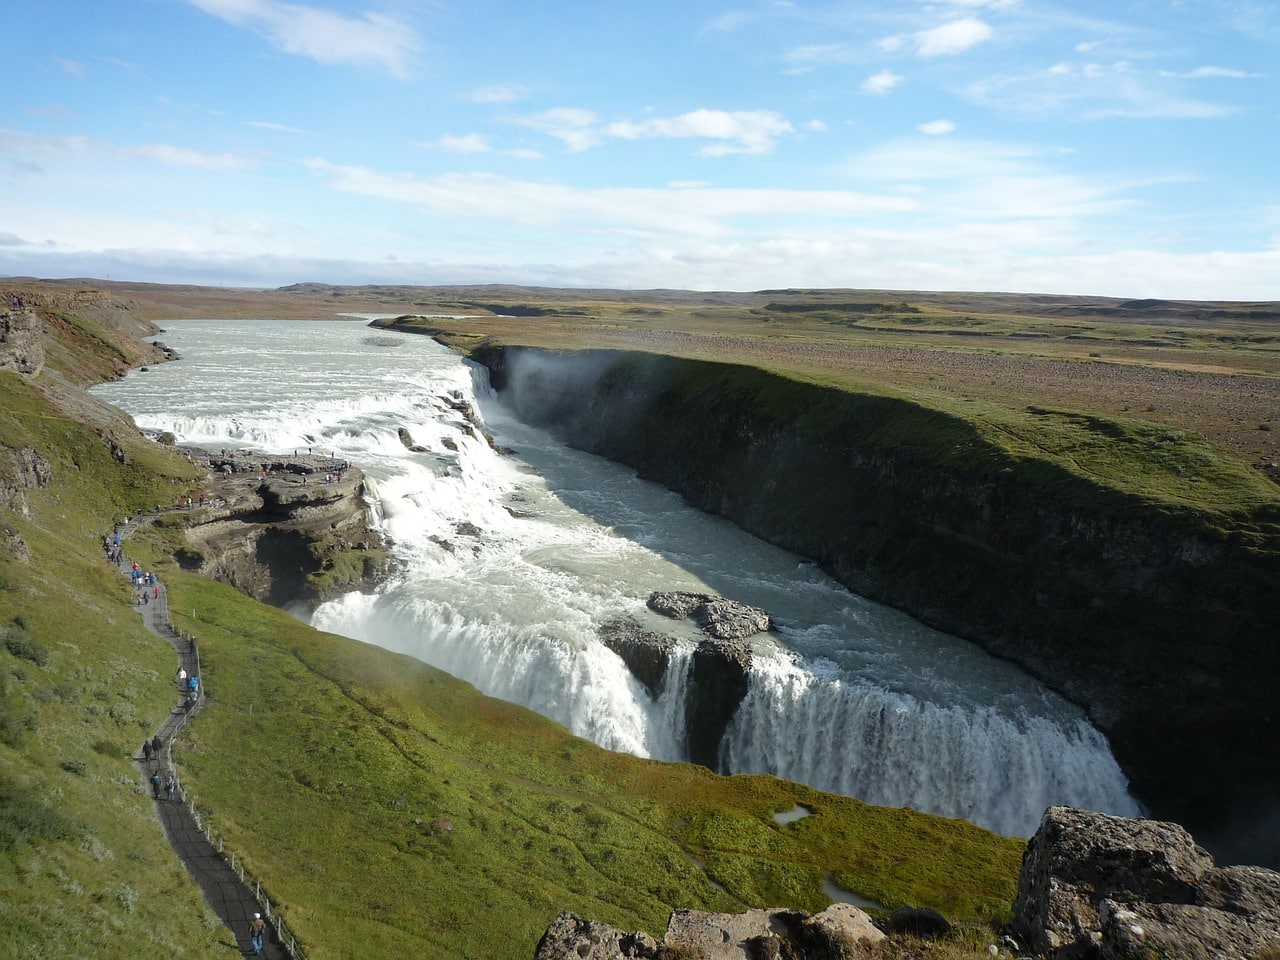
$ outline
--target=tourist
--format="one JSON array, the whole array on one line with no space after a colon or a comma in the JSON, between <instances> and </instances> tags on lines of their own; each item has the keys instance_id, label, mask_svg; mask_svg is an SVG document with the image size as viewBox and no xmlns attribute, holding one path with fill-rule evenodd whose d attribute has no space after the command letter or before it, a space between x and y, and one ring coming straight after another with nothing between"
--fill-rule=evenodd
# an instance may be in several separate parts
<instances>
[{"instance_id":1,"label":"tourist","mask_svg":"<svg viewBox=\"0 0 1280 960\"><path fill-rule=\"evenodd\" d=\"M160 795L161 782L161 777L158 771L154 771L149 778L153 791L153 798L158 800Z\"/></svg>"},{"instance_id":2,"label":"tourist","mask_svg":"<svg viewBox=\"0 0 1280 960\"><path fill-rule=\"evenodd\" d=\"M255 913L254 918L249 925L249 929L251 944L255 955L260 955L262 951L264 937L266 929L266 925L260 913Z\"/></svg>"}]
</instances>

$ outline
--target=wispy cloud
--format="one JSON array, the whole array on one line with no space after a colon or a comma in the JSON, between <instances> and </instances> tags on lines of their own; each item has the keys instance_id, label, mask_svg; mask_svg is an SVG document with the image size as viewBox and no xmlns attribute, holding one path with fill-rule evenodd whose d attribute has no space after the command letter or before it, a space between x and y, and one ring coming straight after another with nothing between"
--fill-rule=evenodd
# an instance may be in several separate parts
<instances>
[{"instance_id":1,"label":"wispy cloud","mask_svg":"<svg viewBox=\"0 0 1280 960\"><path fill-rule=\"evenodd\" d=\"M727 111L700 109L671 118L649 118L642 121L620 121L609 124L606 129L610 136L630 140L659 138L680 139L698 139L714 141L698 151L701 156L714 157L735 154L757 155L770 152L780 137L795 132L792 124L779 114L771 111Z\"/></svg>"},{"instance_id":2,"label":"wispy cloud","mask_svg":"<svg viewBox=\"0 0 1280 960\"><path fill-rule=\"evenodd\" d=\"M600 118L593 112L584 108L555 108L525 117L517 118L515 122L561 141L571 150L582 151L598 145L603 139Z\"/></svg>"},{"instance_id":3,"label":"wispy cloud","mask_svg":"<svg viewBox=\"0 0 1280 960\"><path fill-rule=\"evenodd\" d=\"M965 91L970 98L980 104L1036 117L1065 115L1080 119L1111 117L1201 119L1220 117L1234 112L1232 107L1180 95L1167 80L1156 74L1145 73L1128 60L1108 64L1060 62L1044 70L1026 74L994 76L970 84Z\"/></svg>"},{"instance_id":4,"label":"wispy cloud","mask_svg":"<svg viewBox=\"0 0 1280 960\"><path fill-rule=\"evenodd\" d=\"M1216 78L1237 79L1257 79L1262 77L1263 75L1237 69L1214 66L1202 66L1189 71L1180 73L1167 71L1161 71L1161 76L1182 79L1212 79Z\"/></svg>"},{"instance_id":5,"label":"wispy cloud","mask_svg":"<svg viewBox=\"0 0 1280 960\"><path fill-rule=\"evenodd\" d=\"M1061 173L1054 162L1059 154L1033 145L975 140L940 140L931 137L897 140L858 155L846 166L847 173L861 181L915 186L921 188L915 195L922 207L935 214L975 222L994 220L1044 221L1065 220L1109 214L1132 207L1130 192L1139 185L1100 174L1088 177Z\"/></svg>"},{"instance_id":6,"label":"wispy cloud","mask_svg":"<svg viewBox=\"0 0 1280 960\"><path fill-rule=\"evenodd\" d=\"M82 135L62 136L49 136L9 130L0 130L0 152L28 158L86 157L92 159L143 159L173 166L197 168L213 171L236 171L256 167L256 161L251 158L231 153L211 153L187 147L163 143L125 145L97 140Z\"/></svg>"},{"instance_id":7,"label":"wispy cloud","mask_svg":"<svg viewBox=\"0 0 1280 960\"><path fill-rule=\"evenodd\" d=\"M267 121L246 121L247 125L253 127L278 132L301 135L306 133L307 131L296 127Z\"/></svg>"},{"instance_id":8,"label":"wispy cloud","mask_svg":"<svg viewBox=\"0 0 1280 960\"><path fill-rule=\"evenodd\" d=\"M527 98L529 93L525 87L514 84L498 84L481 87L467 92L462 95L462 99L479 104L490 104L518 102Z\"/></svg>"},{"instance_id":9,"label":"wispy cloud","mask_svg":"<svg viewBox=\"0 0 1280 960\"><path fill-rule=\"evenodd\" d=\"M897 34L882 39L878 44L883 51L893 53L905 51L923 58L954 55L960 54L989 39L994 35L994 30L988 23L974 17L964 17L934 28L907 34Z\"/></svg>"},{"instance_id":10,"label":"wispy cloud","mask_svg":"<svg viewBox=\"0 0 1280 960\"><path fill-rule=\"evenodd\" d=\"M947 119L940 119L919 124L917 129L921 132L931 136L937 136L950 134L956 130L956 123Z\"/></svg>"},{"instance_id":11,"label":"wispy cloud","mask_svg":"<svg viewBox=\"0 0 1280 960\"><path fill-rule=\"evenodd\" d=\"M843 65L857 62L861 55L851 47L844 44L829 43L825 44L810 44L791 48L784 53L783 60L794 67L802 69L814 66L835 65Z\"/></svg>"},{"instance_id":12,"label":"wispy cloud","mask_svg":"<svg viewBox=\"0 0 1280 960\"><path fill-rule=\"evenodd\" d=\"M123 153L132 156L151 160L170 165L199 168L212 171L233 171L247 169L255 165L253 160L230 153L209 153L189 148L168 144L158 143L123 148Z\"/></svg>"},{"instance_id":13,"label":"wispy cloud","mask_svg":"<svg viewBox=\"0 0 1280 960\"><path fill-rule=\"evenodd\" d=\"M619 120L605 123L595 112L578 108L557 108L515 120L520 124L558 139L573 151L581 151L597 146L609 139L635 140L654 139L683 139L712 141L697 151L699 156L758 155L770 152L781 137L795 132L793 125L784 117L772 111L728 111L701 109L670 117L650 117L639 120Z\"/></svg>"},{"instance_id":14,"label":"wispy cloud","mask_svg":"<svg viewBox=\"0 0 1280 960\"><path fill-rule=\"evenodd\" d=\"M888 69L884 69L864 79L860 87L862 91L876 95L882 95L896 88L904 78Z\"/></svg>"},{"instance_id":15,"label":"wispy cloud","mask_svg":"<svg viewBox=\"0 0 1280 960\"><path fill-rule=\"evenodd\" d=\"M334 189L408 205L436 215L499 220L540 227L586 226L589 230L669 236L708 236L726 233L733 218L753 216L844 218L879 213L899 213L913 210L916 204L910 198L845 191L770 189L730 189L687 186L676 188L585 188L478 173L456 173L424 178L383 172L360 166L336 165L322 159L310 159L306 165Z\"/></svg>"},{"instance_id":16,"label":"wispy cloud","mask_svg":"<svg viewBox=\"0 0 1280 960\"><path fill-rule=\"evenodd\" d=\"M493 148L483 134L473 132L465 135L456 135L444 134L436 141L428 146L436 147L450 152L462 154L475 154L492 152Z\"/></svg>"},{"instance_id":17,"label":"wispy cloud","mask_svg":"<svg viewBox=\"0 0 1280 960\"><path fill-rule=\"evenodd\" d=\"M83 78L87 72L87 68L85 64L78 61L60 57L53 60L64 72L77 78Z\"/></svg>"},{"instance_id":18,"label":"wispy cloud","mask_svg":"<svg viewBox=\"0 0 1280 960\"><path fill-rule=\"evenodd\" d=\"M384 69L397 77L406 77L419 45L418 34L406 23L383 14L367 12L358 17L350 17L328 11L280 0L185 0L190 4L229 23L250 28L286 53L304 56L325 64L350 64Z\"/></svg>"}]
</instances>

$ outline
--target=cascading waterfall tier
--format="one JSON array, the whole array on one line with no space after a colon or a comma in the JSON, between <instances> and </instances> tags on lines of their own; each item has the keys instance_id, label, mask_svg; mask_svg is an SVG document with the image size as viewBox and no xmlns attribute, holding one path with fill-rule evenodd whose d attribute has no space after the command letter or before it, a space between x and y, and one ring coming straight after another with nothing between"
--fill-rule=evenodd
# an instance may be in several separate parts
<instances>
[{"instance_id":1,"label":"cascading waterfall tier","mask_svg":"<svg viewBox=\"0 0 1280 960\"><path fill-rule=\"evenodd\" d=\"M691 628L655 617L644 604L655 589L724 595L769 610L777 630L755 639L749 689L722 742L722 758L733 772L767 772L872 801L961 817L1006 834L1030 835L1046 805L1061 803L1128 815L1139 812L1104 741L1075 708L1002 661L844 590L801 559L764 544L616 465L573 451L507 415L488 391L484 372L424 337L372 338L353 322L182 321L169 324L164 338L184 359L94 389L150 430L173 432L182 443L274 451L309 448L359 463L367 478L374 521L393 547L400 573L374 595L350 594L319 607L314 625L417 657L476 685L482 692L530 707L607 748L668 760L684 759L689 663L699 637ZM678 641L655 698L599 640L602 624L629 617Z\"/></svg>"}]
</instances>

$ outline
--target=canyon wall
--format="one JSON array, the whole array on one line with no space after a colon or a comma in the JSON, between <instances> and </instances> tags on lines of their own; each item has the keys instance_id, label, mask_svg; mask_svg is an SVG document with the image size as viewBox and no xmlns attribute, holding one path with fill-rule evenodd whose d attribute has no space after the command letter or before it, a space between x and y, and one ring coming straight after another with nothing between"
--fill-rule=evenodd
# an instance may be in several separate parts
<instances>
[{"instance_id":1,"label":"canyon wall","mask_svg":"<svg viewBox=\"0 0 1280 960\"><path fill-rule=\"evenodd\" d=\"M812 559L852 591L894 606L1010 660L1085 708L1108 737L1135 793L1155 815L1189 825L1221 858L1280 864L1280 755L1273 685L1280 673L1280 547L1276 515L1226 519L1143 501L1041 460L1019 460L993 445L962 419L892 397L853 394L745 368L642 354L593 351L561 354L521 347L477 350L502 398L522 419L549 428L573 445L620 462L768 541Z\"/></svg>"}]
</instances>

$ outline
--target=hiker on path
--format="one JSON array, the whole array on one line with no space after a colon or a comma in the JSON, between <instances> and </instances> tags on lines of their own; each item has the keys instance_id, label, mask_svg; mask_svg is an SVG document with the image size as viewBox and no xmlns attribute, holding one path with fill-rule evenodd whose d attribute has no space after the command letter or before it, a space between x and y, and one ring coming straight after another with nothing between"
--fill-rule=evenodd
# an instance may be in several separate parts
<instances>
[{"instance_id":1,"label":"hiker on path","mask_svg":"<svg viewBox=\"0 0 1280 960\"><path fill-rule=\"evenodd\" d=\"M142 752L144 758L144 762L149 763L152 755L151 741L148 739L143 741Z\"/></svg>"},{"instance_id":2,"label":"hiker on path","mask_svg":"<svg viewBox=\"0 0 1280 960\"><path fill-rule=\"evenodd\" d=\"M266 927L265 921L262 918L260 913L255 913L254 918L249 924L249 928L250 938L253 949L255 955L261 954Z\"/></svg>"},{"instance_id":3,"label":"hiker on path","mask_svg":"<svg viewBox=\"0 0 1280 960\"><path fill-rule=\"evenodd\" d=\"M187 688L187 684L188 674L184 667L180 667L177 674L177 679L180 692L185 692Z\"/></svg>"},{"instance_id":4,"label":"hiker on path","mask_svg":"<svg viewBox=\"0 0 1280 960\"><path fill-rule=\"evenodd\" d=\"M162 742L160 736L157 734L152 737L151 742L152 751L158 763L160 760L162 746Z\"/></svg>"},{"instance_id":5,"label":"hiker on path","mask_svg":"<svg viewBox=\"0 0 1280 960\"><path fill-rule=\"evenodd\" d=\"M161 779L159 772L155 771L151 775L149 779L153 790L153 797L158 800L160 795Z\"/></svg>"},{"instance_id":6,"label":"hiker on path","mask_svg":"<svg viewBox=\"0 0 1280 960\"><path fill-rule=\"evenodd\" d=\"M170 772L165 781L165 788L166 800L171 802L174 798L174 795L177 784L174 775Z\"/></svg>"}]
</instances>

